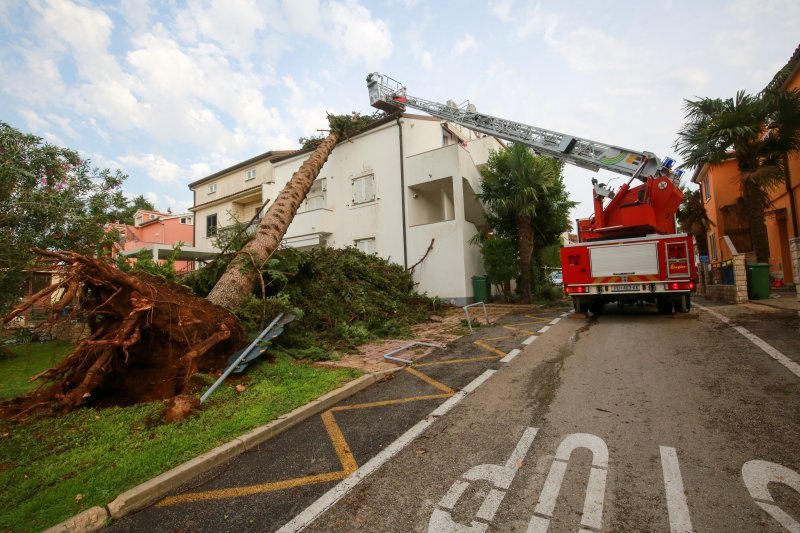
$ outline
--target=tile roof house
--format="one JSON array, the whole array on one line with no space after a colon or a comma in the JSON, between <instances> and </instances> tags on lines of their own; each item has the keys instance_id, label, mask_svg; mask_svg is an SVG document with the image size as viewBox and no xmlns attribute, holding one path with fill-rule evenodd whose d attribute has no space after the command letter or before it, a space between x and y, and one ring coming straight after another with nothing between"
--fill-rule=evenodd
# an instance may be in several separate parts
<instances>
[{"instance_id":1,"label":"tile roof house","mask_svg":"<svg viewBox=\"0 0 800 533\"><path fill-rule=\"evenodd\" d=\"M490 150L503 147L499 140L470 131L429 116L398 113L375 122L368 129L337 146L324 166L284 237L283 245L298 248L355 246L366 253L373 253L406 267L414 266L414 277L420 291L460 305L473 300L471 276L484 273L479 248L468 242L486 223L483 209L475 194L480 190L480 166L486 163ZM189 184L194 193L195 243L199 250L213 250L213 235L236 221L245 222L258 219L312 150L291 152L267 152Z\"/></svg>"}]
</instances>

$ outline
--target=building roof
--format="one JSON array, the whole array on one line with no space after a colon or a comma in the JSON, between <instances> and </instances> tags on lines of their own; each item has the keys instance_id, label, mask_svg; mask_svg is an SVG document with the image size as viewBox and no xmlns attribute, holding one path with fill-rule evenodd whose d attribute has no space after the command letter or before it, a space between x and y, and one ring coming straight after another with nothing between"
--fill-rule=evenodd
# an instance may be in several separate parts
<instances>
[{"instance_id":1,"label":"building roof","mask_svg":"<svg viewBox=\"0 0 800 533\"><path fill-rule=\"evenodd\" d=\"M249 166L264 160L270 161L285 155L295 153L295 150L277 150L273 151L269 151L246 160L202 178L193 182L189 183L188 187L191 189L206 182L217 178L223 175L247 166Z\"/></svg>"},{"instance_id":2,"label":"building roof","mask_svg":"<svg viewBox=\"0 0 800 533\"><path fill-rule=\"evenodd\" d=\"M785 66L778 71L773 78L767 85L764 90L766 91L780 88L789 80L800 64L800 45L798 45L793 54Z\"/></svg>"}]
</instances>

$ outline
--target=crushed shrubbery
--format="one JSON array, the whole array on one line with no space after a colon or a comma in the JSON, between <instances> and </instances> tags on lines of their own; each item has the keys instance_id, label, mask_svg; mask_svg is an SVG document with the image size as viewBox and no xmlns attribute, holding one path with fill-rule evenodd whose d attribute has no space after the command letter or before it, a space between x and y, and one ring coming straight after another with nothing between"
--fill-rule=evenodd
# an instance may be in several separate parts
<instances>
[{"instance_id":1,"label":"crushed shrubbery","mask_svg":"<svg viewBox=\"0 0 800 533\"><path fill-rule=\"evenodd\" d=\"M367 255L354 248L337 249L325 248L308 251L300 251L289 248L277 252L262 271L266 298L262 298L260 284L249 300L234 311L244 329L254 334L280 312L292 312L298 317L277 340L277 349L288 349L294 356L313 360L327 358L331 350L350 350L360 344L380 337L402 337L410 334L409 326L427 319L432 309L432 300L415 292L411 275L400 266L373 255ZM221 265L215 265L205 272L201 271L185 279L199 295L214 283L210 279L225 268Z\"/></svg>"}]
</instances>

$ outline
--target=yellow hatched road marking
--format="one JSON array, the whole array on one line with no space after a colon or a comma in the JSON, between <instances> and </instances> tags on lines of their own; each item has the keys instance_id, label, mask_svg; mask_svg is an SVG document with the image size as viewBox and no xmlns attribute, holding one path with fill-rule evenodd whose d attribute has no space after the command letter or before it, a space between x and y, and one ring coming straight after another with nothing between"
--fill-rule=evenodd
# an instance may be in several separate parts
<instances>
[{"instance_id":1,"label":"yellow hatched road marking","mask_svg":"<svg viewBox=\"0 0 800 533\"><path fill-rule=\"evenodd\" d=\"M253 485L182 494L165 498L157 503L154 507L164 507L193 502L235 498L313 484L321 483L343 479L358 469L358 464L334 416L334 412L401 404L418 401L449 398L457 392L453 389L413 368L405 367L406 371L443 392L442 394L426 395L334 407L322 413L321 418L338 458L343 468L339 471ZM416 366L430 366L442 364L467 363L476 361L495 360L507 354L481 341L475 341L475 344L496 354L496 356L455 359L425 363Z\"/></svg>"},{"instance_id":2,"label":"yellow hatched road marking","mask_svg":"<svg viewBox=\"0 0 800 533\"><path fill-rule=\"evenodd\" d=\"M424 363L419 364L415 364L415 368L439 365L461 363L466 363L480 361L492 360L497 359L497 356L486 356L484 357L474 357L470 358L454 359Z\"/></svg>"},{"instance_id":3,"label":"yellow hatched road marking","mask_svg":"<svg viewBox=\"0 0 800 533\"><path fill-rule=\"evenodd\" d=\"M494 341L511 339L515 337L515 335L508 335L506 336L496 337L484 339L487 341Z\"/></svg>"},{"instance_id":4,"label":"yellow hatched road marking","mask_svg":"<svg viewBox=\"0 0 800 533\"><path fill-rule=\"evenodd\" d=\"M406 367L405 370L440 390L448 394L455 394L455 391L449 387L410 367Z\"/></svg>"},{"instance_id":5,"label":"yellow hatched road marking","mask_svg":"<svg viewBox=\"0 0 800 533\"><path fill-rule=\"evenodd\" d=\"M378 401L369 403L348 405L344 406L339 406L331 408L330 410L335 412L386 406L425 400L447 398L453 396L453 393L445 393L441 394L410 397L391 400Z\"/></svg>"},{"instance_id":6,"label":"yellow hatched road marking","mask_svg":"<svg viewBox=\"0 0 800 533\"><path fill-rule=\"evenodd\" d=\"M192 502L233 498L291 488L306 485L338 480L348 477L349 473L344 471L339 471L267 483L240 487L234 487L209 491L184 494L168 497L157 503L154 507L163 507Z\"/></svg>"},{"instance_id":7,"label":"yellow hatched road marking","mask_svg":"<svg viewBox=\"0 0 800 533\"><path fill-rule=\"evenodd\" d=\"M494 353L498 355L498 357L504 357L508 354L479 340L475 340L474 344Z\"/></svg>"},{"instance_id":8,"label":"yellow hatched road marking","mask_svg":"<svg viewBox=\"0 0 800 533\"><path fill-rule=\"evenodd\" d=\"M534 315L524 315L528 318L534 319L534 320L542 322L548 322L552 319L547 317L542 317Z\"/></svg>"},{"instance_id":9,"label":"yellow hatched road marking","mask_svg":"<svg viewBox=\"0 0 800 533\"><path fill-rule=\"evenodd\" d=\"M507 325L502 326L507 329L508 329L521 332L527 334L532 334L535 332L528 330L524 329L513 326Z\"/></svg>"},{"instance_id":10,"label":"yellow hatched road marking","mask_svg":"<svg viewBox=\"0 0 800 533\"><path fill-rule=\"evenodd\" d=\"M348 445L346 440L334 418L332 411L327 409L321 416L324 425L342 466L343 470L348 474L354 472L358 467L357 463Z\"/></svg>"}]
</instances>

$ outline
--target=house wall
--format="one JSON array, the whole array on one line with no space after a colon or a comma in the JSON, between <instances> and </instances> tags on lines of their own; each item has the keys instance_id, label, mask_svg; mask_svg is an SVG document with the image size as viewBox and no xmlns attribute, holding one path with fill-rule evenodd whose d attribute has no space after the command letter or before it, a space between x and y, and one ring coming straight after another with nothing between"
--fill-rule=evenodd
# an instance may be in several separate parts
<instances>
[{"instance_id":1,"label":"house wall","mask_svg":"<svg viewBox=\"0 0 800 533\"><path fill-rule=\"evenodd\" d=\"M773 278L780 279L787 284L800 284L800 263L793 262L791 253L790 240L799 236L793 230L790 194L794 196L795 205L800 207L800 154L796 152L789 155L790 193L784 183L779 184L772 192L771 197L773 204L772 210L774 215L766 220L770 245L770 271ZM794 72L787 80L783 87L785 90L800 89L800 71L796 67ZM800 225L800 214L795 214L798 220Z\"/></svg>"},{"instance_id":2,"label":"house wall","mask_svg":"<svg viewBox=\"0 0 800 533\"><path fill-rule=\"evenodd\" d=\"M740 195L739 172L736 160L729 160L719 165L708 167L698 177L706 212L713 224L709 230L708 239L709 256L711 261L718 261L730 259L734 255L723 239L726 230L721 209L726 206L735 203ZM709 199L707 199L705 176L711 193ZM716 260L712 255L715 248L717 252Z\"/></svg>"}]
</instances>

